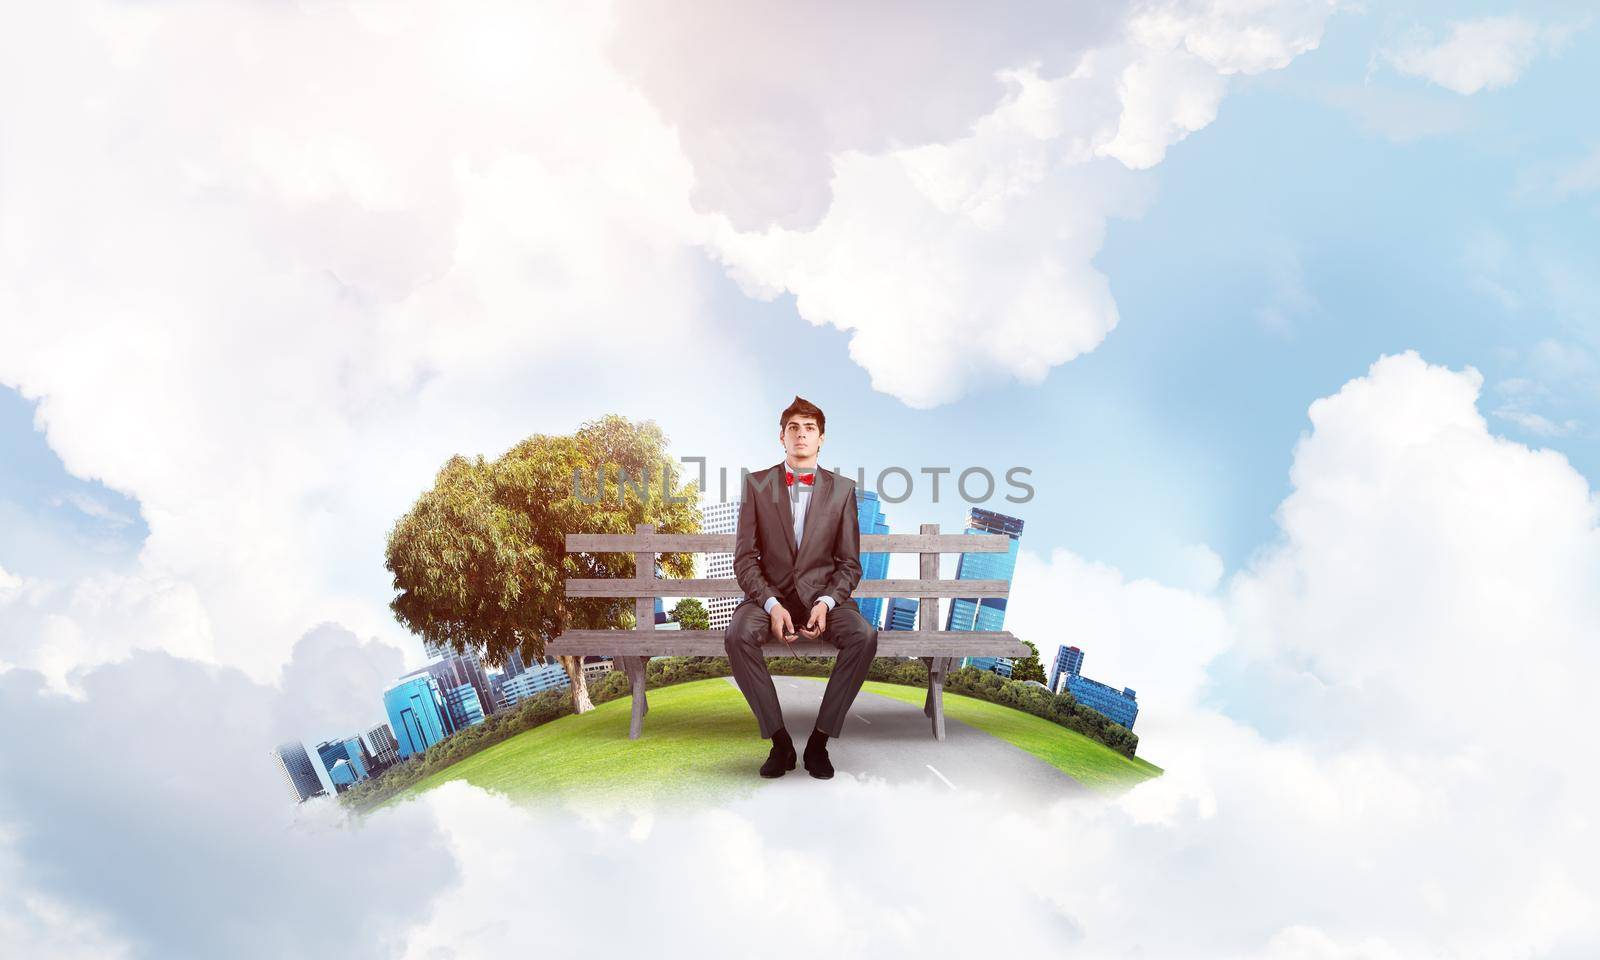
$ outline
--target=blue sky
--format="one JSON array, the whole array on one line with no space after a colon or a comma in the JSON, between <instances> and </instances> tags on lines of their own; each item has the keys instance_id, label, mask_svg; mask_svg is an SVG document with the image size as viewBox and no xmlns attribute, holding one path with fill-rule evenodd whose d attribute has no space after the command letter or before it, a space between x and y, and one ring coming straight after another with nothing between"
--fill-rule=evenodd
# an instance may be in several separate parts
<instances>
[{"instance_id":1,"label":"blue sky","mask_svg":"<svg viewBox=\"0 0 1600 960\"><path fill-rule=\"evenodd\" d=\"M38 577L67 577L102 564L116 566L132 561L147 532L137 502L94 481L73 476L49 447L44 434L35 428L34 414L37 404L24 399L14 388L0 389L0 459L8 465L0 475L0 513L7 535L0 539L0 566L11 572Z\"/></svg>"}]
</instances>

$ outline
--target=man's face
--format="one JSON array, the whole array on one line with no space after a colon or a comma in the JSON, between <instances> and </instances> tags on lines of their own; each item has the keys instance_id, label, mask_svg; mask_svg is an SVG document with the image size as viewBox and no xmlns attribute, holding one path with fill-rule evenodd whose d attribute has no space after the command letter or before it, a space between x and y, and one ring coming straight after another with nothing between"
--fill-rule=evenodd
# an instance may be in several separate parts
<instances>
[{"instance_id":1,"label":"man's face","mask_svg":"<svg viewBox=\"0 0 1600 960\"><path fill-rule=\"evenodd\" d=\"M815 419L810 417L794 416L786 422L782 435L782 441L787 454L795 460L806 460L815 456L820 450L822 437Z\"/></svg>"}]
</instances>

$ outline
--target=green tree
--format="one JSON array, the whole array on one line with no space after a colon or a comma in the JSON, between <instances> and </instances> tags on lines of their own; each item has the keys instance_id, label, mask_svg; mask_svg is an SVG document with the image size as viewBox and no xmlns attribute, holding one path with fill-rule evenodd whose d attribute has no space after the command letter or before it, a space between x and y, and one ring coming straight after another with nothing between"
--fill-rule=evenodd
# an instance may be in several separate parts
<instances>
[{"instance_id":1,"label":"green tree","mask_svg":"<svg viewBox=\"0 0 1600 960\"><path fill-rule=\"evenodd\" d=\"M710 630L709 614L701 600L686 597L675 604L670 614L670 619L678 623L681 630Z\"/></svg>"},{"instance_id":2,"label":"green tree","mask_svg":"<svg viewBox=\"0 0 1600 960\"><path fill-rule=\"evenodd\" d=\"M1029 656L1015 660L1012 668L1011 679L1018 681L1035 680L1041 683L1047 682L1045 672L1038 656L1038 648L1031 642L1024 640L1022 642L1027 645L1031 652Z\"/></svg>"},{"instance_id":3,"label":"green tree","mask_svg":"<svg viewBox=\"0 0 1600 960\"><path fill-rule=\"evenodd\" d=\"M635 423L615 414L583 424L572 436L537 434L522 441L495 460L452 456L438 472L434 483L392 527L385 556L397 593L390 606L398 621L421 637L430 648L478 654L491 666L502 666L514 649L529 663L544 656L546 640L570 630L634 626L634 602L626 598L567 598L564 587L567 578L633 578L633 553L566 553L565 537L569 532L632 534L636 524L650 523L663 533L698 533L701 521L695 484L680 486L676 460L666 454L667 440L653 420ZM592 709L579 656L559 658L571 681L571 697L575 712ZM660 554L657 570L668 578L693 576L693 554Z\"/></svg>"}]
</instances>

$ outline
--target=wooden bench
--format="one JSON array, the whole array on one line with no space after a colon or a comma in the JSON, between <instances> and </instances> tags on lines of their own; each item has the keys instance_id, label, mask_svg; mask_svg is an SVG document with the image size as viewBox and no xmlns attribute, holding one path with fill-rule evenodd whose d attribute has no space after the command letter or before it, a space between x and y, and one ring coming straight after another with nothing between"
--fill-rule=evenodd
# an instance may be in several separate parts
<instances>
[{"instance_id":1,"label":"wooden bench","mask_svg":"<svg viewBox=\"0 0 1600 960\"><path fill-rule=\"evenodd\" d=\"M723 630L656 630L654 611L655 597L744 597L736 579L665 579L655 576L656 557L663 553L733 553L734 534L657 534L653 525L640 524L634 534L567 534L565 546L568 553L628 552L636 556L635 578L567 579L565 587L567 597L635 598L637 622L636 629L580 629L567 631L545 644L548 655L609 655L629 678L633 701L629 738L638 739L648 707L645 688L645 663L653 656L726 656ZM1002 598L1008 596L1008 580L940 579L940 553L1002 553L1009 550L1009 537L998 534L939 534L937 524L922 524L919 534L876 534L859 536L861 553L919 553L920 580L861 579L852 598L918 597L918 630L910 631L879 630L878 657L919 657L928 664L929 677L924 712L931 719L934 738L945 739L942 699L944 679L956 661L966 656L1026 657L1032 651L1007 631L946 631L937 629L939 598ZM837 649L823 640L793 643L793 655L836 657ZM791 646L771 639L762 646L767 657L791 655Z\"/></svg>"}]
</instances>

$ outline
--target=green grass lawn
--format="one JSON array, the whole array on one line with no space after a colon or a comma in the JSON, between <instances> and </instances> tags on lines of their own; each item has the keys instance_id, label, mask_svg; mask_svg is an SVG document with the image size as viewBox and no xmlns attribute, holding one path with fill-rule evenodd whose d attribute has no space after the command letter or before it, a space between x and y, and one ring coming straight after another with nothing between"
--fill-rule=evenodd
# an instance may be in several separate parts
<instances>
[{"instance_id":1,"label":"green grass lawn","mask_svg":"<svg viewBox=\"0 0 1600 960\"><path fill-rule=\"evenodd\" d=\"M565 716L487 748L423 780L388 802L398 802L449 781L460 780L521 800L560 801L581 798L586 807L616 808L643 803L654 805L692 804L746 794L765 783L753 774L766 755L768 743L758 739L755 721L741 692L726 679L716 678L651 689L644 735L636 741L627 739L631 702L626 696L600 705L585 714ZM1121 788L1162 772L1143 760L1131 760L1072 731L1013 709L965 697L946 694L946 716L966 722L1045 760L1093 789ZM924 689L869 681L864 689L913 704L920 710Z\"/></svg>"},{"instance_id":2,"label":"green grass lawn","mask_svg":"<svg viewBox=\"0 0 1600 960\"><path fill-rule=\"evenodd\" d=\"M753 772L765 758L768 744L757 737L756 723L741 692L725 679L715 678L651 689L643 736L637 740L627 738L632 698L620 697L583 714L564 716L490 747L415 784L391 803L457 779L522 800L559 800L581 796L586 806L618 807L644 801L654 804L692 803L714 797L728 797L756 789L763 783Z\"/></svg>"},{"instance_id":3,"label":"green grass lawn","mask_svg":"<svg viewBox=\"0 0 1600 960\"><path fill-rule=\"evenodd\" d=\"M986 701L946 692L943 697L945 717L964 722L1036 756L1089 787L1102 790L1119 790L1161 774L1162 769L1140 758L1128 758L1087 737L1031 714ZM912 704L920 710L925 701L926 689L868 680L862 689Z\"/></svg>"}]
</instances>

